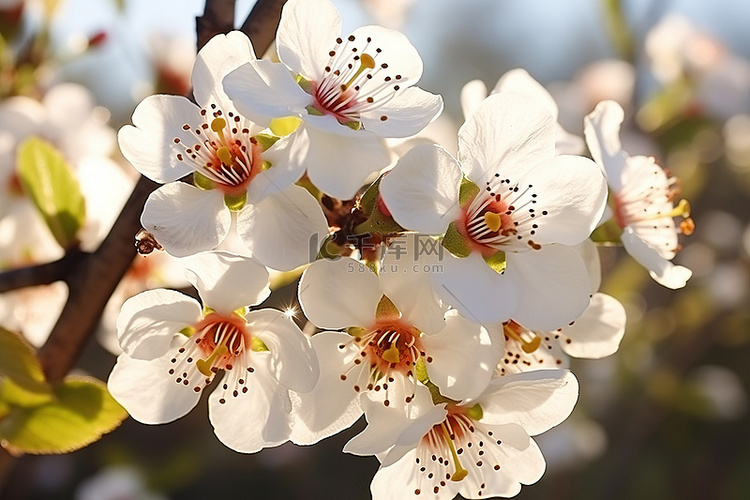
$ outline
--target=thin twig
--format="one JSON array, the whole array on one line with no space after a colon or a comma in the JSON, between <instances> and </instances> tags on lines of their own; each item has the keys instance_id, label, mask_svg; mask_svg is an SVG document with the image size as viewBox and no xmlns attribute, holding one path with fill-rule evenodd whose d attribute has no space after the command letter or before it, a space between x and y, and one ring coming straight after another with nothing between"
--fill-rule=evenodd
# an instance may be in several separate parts
<instances>
[{"instance_id":1,"label":"thin twig","mask_svg":"<svg viewBox=\"0 0 750 500\"><path fill-rule=\"evenodd\" d=\"M5 271L0 274L0 293L2 293L21 288L49 284L58 281L65 280L77 263L87 255L79 251L68 251L61 259L47 263Z\"/></svg>"},{"instance_id":2,"label":"thin twig","mask_svg":"<svg viewBox=\"0 0 750 500\"><path fill-rule=\"evenodd\" d=\"M253 46L256 54L260 57L268 50L276 35L282 8L287 0L258 0L240 29L244 33L252 40Z\"/></svg>"},{"instance_id":3,"label":"thin twig","mask_svg":"<svg viewBox=\"0 0 750 500\"><path fill-rule=\"evenodd\" d=\"M196 17L197 45L199 49L209 41L215 34L226 33L234 29L234 22L235 0L206 0L204 15Z\"/></svg>"},{"instance_id":4,"label":"thin twig","mask_svg":"<svg viewBox=\"0 0 750 500\"><path fill-rule=\"evenodd\" d=\"M39 351L38 356L47 377L52 382L61 380L75 364L84 345L91 335L111 294L127 270L136 254L134 238L140 227L139 217L148 194L158 185L142 176L109 234L96 252L88 255L83 255L64 270L58 269L53 263L36 277L24 279L28 282L58 278L61 271L69 285L69 298L47 341ZM283 0L259 0L243 25L243 30L250 35L258 52L265 52L272 42L278 23ZM234 0L207 0L204 15L197 19L198 48L202 47L214 34L227 32L233 29L234 9ZM0 485L7 478L14 459L4 450L0 449Z\"/></svg>"},{"instance_id":5,"label":"thin twig","mask_svg":"<svg viewBox=\"0 0 750 500\"><path fill-rule=\"evenodd\" d=\"M54 382L60 381L75 364L83 347L96 326L107 302L118 284L136 256L134 238L140 227L139 217L143 206L148 196L157 184L142 176L109 234L95 253L88 255L77 261L68 278L69 297L59 319L47 340L38 353L38 358L49 381Z\"/></svg>"}]
</instances>

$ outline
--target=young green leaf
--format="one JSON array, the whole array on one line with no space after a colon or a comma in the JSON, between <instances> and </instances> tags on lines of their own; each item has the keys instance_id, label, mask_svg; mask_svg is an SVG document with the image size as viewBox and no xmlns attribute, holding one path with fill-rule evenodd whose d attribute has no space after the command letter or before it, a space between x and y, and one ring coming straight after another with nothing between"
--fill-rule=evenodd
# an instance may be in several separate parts
<instances>
[{"instance_id":1,"label":"young green leaf","mask_svg":"<svg viewBox=\"0 0 750 500\"><path fill-rule=\"evenodd\" d=\"M33 349L20 334L5 329L0 326L0 377L7 377L12 379L15 384L26 391L38 393L49 393L50 389L46 383L44 375L36 357Z\"/></svg>"},{"instance_id":2,"label":"young green leaf","mask_svg":"<svg viewBox=\"0 0 750 500\"><path fill-rule=\"evenodd\" d=\"M19 146L17 157L17 168L18 176L23 187L41 213L48 227L59 244L64 248L69 248L77 243L76 235L85 221L85 202L78 183L69 166L61 155L52 145L37 137L30 137Z\"/></svg>"},{"instance_id":3,"label":"young green leaf","mask_svg":"<svg viewBox=\"0 0 750 500\"><path fill-rule=\"evenodd\" d=\"M68 377L58 386L54 388L54 399L34 407L11 407L9 412L0 422L0 441L5 449L12 454L56 454L65 453L79 449L97 440L104 434L113 430L127 417L127 413L109 394L104 383L95 379Z\"/></svg>"}]
</instances>

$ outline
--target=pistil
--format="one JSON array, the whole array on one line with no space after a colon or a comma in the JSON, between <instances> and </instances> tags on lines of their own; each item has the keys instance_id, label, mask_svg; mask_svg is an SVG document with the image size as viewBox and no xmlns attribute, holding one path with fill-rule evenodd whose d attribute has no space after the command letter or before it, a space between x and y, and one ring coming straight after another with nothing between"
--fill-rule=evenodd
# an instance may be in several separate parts
<instances>
[{"instance_id":1,"label":"pistil","mask_svg":"<svg viewBox=\"0 0 750 500\"><path fill-rule=\"evenodd\" d=\"M461 465L458 455L449 430L445 421L443 421L440 425L445 441L449 448L452 458L453 463L456 471L451 476L451 481L457 482L463 480L468 475L468 471Z\"/></svg>"}]
</instances>

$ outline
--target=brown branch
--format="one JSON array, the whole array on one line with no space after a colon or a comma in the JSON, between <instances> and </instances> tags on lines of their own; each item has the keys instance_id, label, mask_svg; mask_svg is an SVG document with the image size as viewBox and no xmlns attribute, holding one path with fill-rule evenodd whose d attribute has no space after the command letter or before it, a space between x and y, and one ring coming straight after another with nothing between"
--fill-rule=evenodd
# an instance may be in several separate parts
<instances>
[{"instance_id":1,"label":"brown branch","mask_svg":"<svg viewBox=\"0 0 750 500\"><path fill-rule=\"evenodd\" d=\"M45 265L34 271L28 270L12 275L3 275L10 288L10 283L30 285L56 281L64 274L69 286L69 298L47 341L38 352L39 360L48 379L52 382L60 381L75 364L84 346L94 329L110 296L131 264L136 254L134 238L140 227L139 217L148 194L158 185L142 176L109 234L94 254L78 254L76 258L67 256L59 261ZM265 52L273 40L284 0L259 0L243 25L243 31L252 37L257 52ZM196 19L199 49L214 35L233 30L234 0L206 0L206 8L203 16ZM0 485L4 483L13 464L14 460L4 449L0 449Z\"/></svg>"},{"instance_id":2,"label":"brown branch","mask_svg":"<svg viewBox=\"0 0 750 500\"><path fill-rule=\"evenodd\" d=\"M0 293L2 293L21 288L49 284L58 281L65 280L70 273L71 269L75 267L80 260L84 258L88 254L75 250L67 252L60 260L47 263L5 271L0 274Z\"/></svg>"},{"instance_id":3,"label":"brown branch","mask_svg":"<svg viewBox=\"0 0 750 500\"><path fill-rule=\"evenodd\" d=\"M235 0L206 0L206 2L203 16L196 17L197 45L199 49L205 45L214 35L228 32L234 29L234 22Z\"/></svg>"},{"instance_id":4,"label":"brown branch","mask_svg":"<svg viewBox=\"0 0 750 500\"><path fill-rule=\"evenodd\" d=\"M240 29L244 33L252 40L253 46L257 56L260 57L268 50L276 35L282 8L287 0L258 0Z\"/></svg>"},{"instance_id":5,"label":"brown branch","mask_svg":"<svg viewBox=\"0 0 750 500\"><path fill-rule=\"evenodd\" d=\"M107 302L136 255L134 240L135 235L141 227L139 218L143 205L151 191L159 185L142 176L110 232L95 253L87 255L77 261L67 280L69 288L69 298L58 320L49 337L38 353L39 360L48 379L52 382L60 381L75 364L84 345L96 326Z\"/></svg>"}]
</instances>

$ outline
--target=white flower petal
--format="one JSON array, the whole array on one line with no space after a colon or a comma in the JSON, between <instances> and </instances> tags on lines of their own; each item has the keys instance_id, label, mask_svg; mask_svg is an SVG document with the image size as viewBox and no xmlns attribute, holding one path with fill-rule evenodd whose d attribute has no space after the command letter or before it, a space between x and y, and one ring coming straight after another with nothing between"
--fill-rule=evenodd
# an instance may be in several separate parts
<instances>
[{"instance_id":1,"label":"white flower petal","mask_svg":"<svg viewBox=\"0 0 750 500\"><path fill-rule=\"evenodd\" d=\"M134 176L130 175L131 171L126 172L119 164L108 158L87 156L78 163L76 173L81 191L86 203L87 210L85 224L78 233L78 237L81 241L81 248L85 251L94 252L99 246L109 232L131 194L137 180Z\"/></svg>"},{"instance_id":2,"label":"white flower petal","mask_svg":"<svg viewBox=\"0 0 750 500\"><path fill-rule=\"evenodd\" d=\"M146 291L132 297L124 302L116 324L119 343L124 352L131 357L141 359L153 359L164 355L169 348L173 338L183 328L196 324L201 319L201 306L194 298L172 290L159 289Z\"/></svg>"},{"instance_id":3,"label":"white flower petal","mask_svg":"<svg viewBox=\"0 0 750 500\"><path fill-rule=\"evenodd\" d=\"M303 159L307 149L307 140L300 134L293 134L279 139L274 145L262 154L262 159L270 163L271 167L261 172L252 179L248 192L248 199L250 203L257 204L264 200L269 195L283 191L300 179L306 170Z\"/></svg>"},{"instance_id":4,"label":"white flower petal","mask_svg":"<svg viewBox=\"0 0 750 500\"><path fill-rule=\"evenodd\" d=\"M205 107L212 98L224 103L226 98L222 86L222 80L227 74L241 65L256 59L253 47L249 38L240 31L232 31L226 34L218 34L211 38L201 49L198 53L192 70L191 81L196 102Z\"/></svg>"},{"instance_id":5,"label":"white flower petal","mask_svg":"<svg viewBox=\"0 0 750 500\"><path fill-rule=\"evenodd\" d=\"M570 415L578 397L578 381L571 372L564 370L537 370L497 378L490 382L490 386L478 400L483 410L482 422L489 425L511 423L519 424L529 435L534 436L557 425Z\"/></svg>"},{"instance_id":6,"label":"white flower petal","mask_svg":"<svg viewBox=\"0 0 750 500\"><path fill-rule=\"evenodd\" d=\"M303 127L309 141L309 149L304 161L309 177L313 184L327 194L340 199L352 199L370 175L386 167L391 162L384 140L364 130L354 131L342 125L336 125L341 132L331 133L318 127L330 117L307 116L306 120L310 126Z\"/></svg>"},{"instance_id":7,"label":"white flower petal","mask_svg":"<svg viewBox=\"0 0 750 500\"><path fill-rule=\"evenodd\" d=\"M433 94L416 87L410 87L399 90L396 96L385 104L360 115L360 119L365 129L381 137L396 138L410 137L418 133L439 116L443 109L443 100L441 96ZM383 120L384 115L387 119Z\"/></svg>"},{"instance_id":8,"label":"white flower petal","mask_svg":"<svg viewBox=\"0 0 750 500\"><path fill-rule=\"evenodd\" d=\"M290 440L297 444L304 445L313 444L353 425L362 414L358 396L350 383L341 379L341 375L346 372L348 364L352 362L352 358L359 355L359 349L352 343L349 335L339 332L328 332L324 331L313 336L310 341L315 350L320 368L320 375L316 385L311 392L303 393L292 393L294 425Z\"/></svg>"},{"instance_id":9,"label":"white flower petal","mask_svg":"<svg viewBox=\"0 0 750 500\"><path fill-rule=\"evenodd\" d=\"M506 277L514 282L518 306L512 318L533 331L551 331L578 318L589 304L591 289L591 281L581 256L575 248L562 245L546 245L539 251L506 254L507 260Z\"/></svg>"},{"instance_id":10,"label":"white flower petal","mask_svg":"<svg viewBox=\"0 0 750 500\"><path fill-rule=\"evenodd\" d=\"M558 115L558 107L551 94L536 80L524 69L518 68L506 72L498 81L492 91L492 94L500 92L527 97L543 105L552 115L556 122Z\"/></svg>"},{"instance_id":11,"label":"white flower petal","mask_svg":"<svg viewBox=\"0 0 750 500\"><path fill-rule=\"evenodd\" d=\"M493 451L496 457L496 461L501 467L498 471L489 470L480 477L485 486L482 490L482 497L493 497L497 496L508 497L516 495L520 490L520 484L533 484L541 478L546 468L545 460L537 444L528 435L521 426L514 424L485 426L493 431L493 437L502 442L497 448L493 447ZM460 493L470 498L470 492L478 491L478 478L469 475L462 486Z\"/></svg>"},{"instance_id":12,"label":"white flower petal","mask_svg":"<svg viewBox=\"0 0 750 500\"><path fill-rule=\"evenodd\" d=\"M504 276L499 274L489 267L478 253L473 253L467 257L461 259L448 255L443 259L441 272L437 272L432 275L436 291L442 300L456 308L467 318L479 324L489 324L509 320L516 310L518 298L515 292L513 281Z\"/></svg>"},{"instance_id":13,"label":"white flower petal","mask_svg":"<svg viewBox=\"0 0 750 500\"><path fill-rule=\"evenodd\" d=\"M439 331L445 327L444 314L447 307L442 304L435 292L430 274L436 270L442 269L441 262L447 251L441 245L439 241L428 236L411 233L407 234L391 241L385 252L379 275L381 289L401 312L403 321L416 327L424 333L431 334Z\"/></svg>"},{"instance_id":14,"label":"white flower petal","mask_svg":"<svg viewBox=\"0 0 750 500\"><path fill-rule=\"evenodd\" d=\"M318 203L308 191L298 186L291 186L283 191L268 196L256 205L247 205L237 214L237 228L241 239L254 256L265 265L277 270L288 271L315 259L320 245L328 235L328 228L326 220Z\"/></svg>"},{"instance_id":15,"label":"white flower petal","mask_svg":"<svg viewBox=\"0 0 750 500\"><path fill-rule=\"evenodd\" d=\"M459 189L462 177L461 169L455 159L442 147L435 145L420 145L413 148L403 156L392 170L385 174L380 184L380 193L386 206L395 220L405 228L427 234L441 234L445 232L449 224L459 216L460 210L458 203Z\"/></svg>"},{"instance_id":16,"label":"white flower petal","mask_svg":"<svg viewBox=\"0 0 750 500\"><path fill-rule=\"evenodd\" d=\"M177 383L169 374L171 354L151 360L131 359L127 354L121 354L108 379L107 387L110 393L128 412L137 421L148 424L158 424L170 422L187 414L197 403L200 397L200 392L194 392L193 387Z\"/></svg>"},{"instance_id":17,"label":"white flower petal","mask_svg":"<svg viewBox=\"0 0 750 500\"><path fill-rule=\"evenodd\" d=\"M555 152L554 127L555 123L552 116L543 105L524 97L505 94L494 94L485 99L476 111L459 130L459 159L464 173L474 182L481 182L492 177L497 173L510 179L519 179L527 171L540 162L552 158Z\"/></svg>"},{"instance_id":18,"label":"white flower petal","mask_svg":"<svg viewBox=\"0 0 750 500\"><path fill-rule=\"evenodd\" d=\"M246 376L245 386L248 392L239 392L236 397L229 393L232 389L223 392L219 386L211 394L209 400L209 417L216 435L223 444L236 451L243 453L254 453L264 448L278 445L288 440L290 432L290 406L288 390L280 386L271 373L265 357L256 356L253 362L254 371Z\"/></svg>"},{"instance_id":19,"label":"white flower petal","mask_svg":"<svg viewBox=\"0 0 750 500\"><path fill-rule=\"evenodd\" d=\"M290 0L284 5L277 33L277 43L279 59L294 72L302 75L306 78L317 81L321 79L325 67L329 58L328 52L333 49L336 43L336 39L341 33L341 20L338 12L331 2L327 0Z\"/></svg>"},{"instance_id":20,"label":"white flower petal","mask_svg":"<svg viewBox=\"0 0 750 500\"><path fill-rule=\"evenodd\" d=\"M223 194L217 190L204 191L182 182L174 182L165 185L151 193L145 204L141 219L144 228L151 232L168 253L176 257L182 257L217 247L227 236L231 222L231 215L224 202Z\"/></svg>"},{"instance_id":21,"label":"white flower petal","mask_svg":"<svg viewBox=\"0 0 750 500\"><path fill-rule=\"evenodd\" d=\"M247 314L246 319L251 334L256 336L264 342L270 351L270 369L280 384L298 392L309 392L315 385L318 379L319 373L318 361L308 339L291 319L280 311L273 309L254 310Z\"/></svg>"},{"instance_id":22,"label":"white flower petal","mask_svg":"<svg viewBox=\"0 0 750 500\"><path fill-rule=\"evenodd\" d=\"M671 289L678 289L684 287L692 275L692 271L685 267L675 265L661 256L657 250L651 247L639 237L634 231L632 227L628 226L624 228L621 238L625 250L638 262L646 268L653 279L660 284Z\"/></svg>"},{"instance_id":23,"label":"white flower petal","mask_svg":"<svg viewBox=\"0 0 750 500\"><path fill-rule=\"evenodd\" d=\"M384 452L395 445L414 445L436 424L444 420L447 413L443 405L435 406L431 402L428 390L424 386L418 385L415 392L415 398L409 406L414 412L411 418L400 409L385 406L381 403L362 397L361 402L368 424L362 432L352 438L344 447L344 452L362 456L373 455ZM396 461L401 457L396 453L390 453L385 458L384 463L391 463ZM403 453L409 450L403 446L399 446L399 451Z\"/></svg>"},{"instance_id":24,"label":"white flower petal","mask_svg":"<svg viewBox=\"0 0 750 500\"><path fill-rule=\"evenodd\" d=\"M433 359L427 365L427 371L431 381L439 387L442 395L458 401L475 398L481 393L489 382L503 353L503 347L501 343L492 342L489 335L485 329L459 315L454 309L446 315L445 329L436 334L423 336L420 340L427 355Z\"/></svg>"},{"instance_id":25,"label":"white flower petal","mask_svg":"<svg viewBox=\"0 0 750 500\"><path fill-rule=\"evenodd\" d=\"M584 139L579 136L569 133L558 123L555 128L555 151L557 155L581 155L586 151Z\"/></svg>"},{"instance_id":26,"label":"white flower petal","mask_svg":"<svg viewBox=\"0 0 750 500\"><path fill-rule=\"evenodd\" d=\"M182 96L160 95L146 97L136 108L132 117L134 126L128 125L121 128L118 134L118 141L123 155L139 172L158 183L166 183L174 181L192 172L193 169L188 162L178 161L177 154L185 153L183 144L193 144L195 140L192 130L204 121L197 106ZM180 139L180 145L174 142L175 138ZM187 131L182 128L186 125L190 127Z\"/></svg>"},{"instance_id":27,"label":"white flower petal","mask_svg":"<svg viewBox=\"0 0 750 500\"><path fill-rule=\"evenodd\" d=\"M601 101L592 112L584 118L584 133L587 145L594 159L605 172L609 183L615 191L619 191L623 188L620 180L621 172L629 155L623 151L619 135L624 116L624 112L621 106L613 101Z\"/></svg>"},{"instance_id":28,"label":"white flower petal","mask_svg":"<svg viewBox=\"0 0 750 500\"><path fill-rule=\"evenodd\" d=\"M225 252L204 252L185 258L185 273L187 278L198 291L204 304L222 314L227 315L242 307L256 305L263 301L270 295L269 280L269 274L265 267L254 259Z\"/></svg>"},{"instance_id":29,"label":"white flower petal","mask_svg":"<svg viewBox=\"0 0 750 500\"><path fill-rule=\"evenodd\" d=\"M449 500L454 498L462 483L447 481L445 487L440 488L440 495L434 495L432 491L420 484L421 477L416 470L415 461L417 457L416 449L411 449L397 461L387 466L381 466L373 477L370 488L373 500L410 499L419 500L423 498L429 498L433 500ZM415 494L416 490L420 490L419 495Z\"/></svg>"},{"instance_id":30,"label":"white flower petal","mask_svg":"<svg viewBox=\"0 0 750 500\"><path fill-rule=\"evenodd\" d=\"M592 293L597 291L601 285L601 261L597 245L591 239L586 239L578 245L575 246L587 268L591 281L591 289Z\"/></svg>"},{"instance_id":31,"label":"white flower petal","mask_svg":"<svg viewBox=\"0 0 750 500\"><path fill-rule=\"evenodd\" d=\"M625 331L626 319L626 312L621 303L613 297L602 293L596 293L592 298L590 304L584 312L573 324L562 328L561 333L570 339L570 343L562 342L561 346L568 355L581 358L598 359L613 354L618 348Z\"/></svg>"},{"instance_id":32,"label":"white flower petal","mask_svg":"<svg viewBox=\"0 0 750 500\"><path fill-rule=\"evenodd\" d=\"M399 31L375 25L370 25L357 28L351 34L357 39L364 39L371 38L372 41L366 52L376 58L376 64L387 63L388 74L401 76L399 81L407 85L413 84L421 78L423 70L423 62L418 52L405 35ZM379 48L382 52L376 53Z\"/></svg>"},{"instance_id":33,"label":"white flower petal","mask_svg":"<svg viewBox=\"0 0 750 500\"><path fill-rule=\"evenodd\" d=\"M484 82L480 80L472 80L464 85L460 94L460 99L461 107L463 112L464 120L468 120L479 107L488 94L487 88Z\"/></svg>"},{"instance_id":34,"label":"white flower petal","mask_svg":"<svg viewBox=\"0 0 750 500\"><path fill-rule=\"evenodd\" d=\"M244 64L228 74L223 80L224 91L238 111L252 121L260 125L268 126L273 118L301 114L306 106L312 103L312 98L302 90L284 65L266 60L258 60L253 62Z\"/></svg>"},{"instance_id":35,"label":"white flower petal","mask_svg":"<svg viewBox=\"0 0 750 500\"><path fill-rule=\"evenodd\" d=\"M320 328L337 329L352 326L368 327L374 324L377 305L382 295L377 277L368 267L353 259L345 257L337 260L320 260L313 263L303 274L299 284L299 301L306 317Z\"/></svg>"},{"instance_id":36,"label":"white flower petal","mask_svg":"<svg viewBox=\"0 0 750 500\"><path fill-rule=\"evenodd\" d=\"M538 228L534 237L534 241L543 245L547 243L561 243L567 245L574 245L580 243L589 236L599 221L606 205L607 191L606 181L595 163L586 158L577 156L559 156L538 164L519 180L519 187L523 189L530 184L537 195L535 210L543 215L537 219Z\"/></svg>"}]
</instances>

